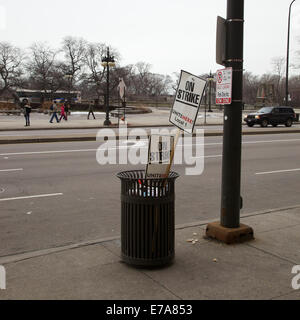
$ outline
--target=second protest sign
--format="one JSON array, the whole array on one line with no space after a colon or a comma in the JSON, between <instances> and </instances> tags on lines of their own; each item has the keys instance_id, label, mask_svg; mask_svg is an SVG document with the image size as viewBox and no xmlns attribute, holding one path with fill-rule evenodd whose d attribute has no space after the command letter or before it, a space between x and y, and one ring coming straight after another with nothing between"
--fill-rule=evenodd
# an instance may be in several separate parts
<instances>
[{"instance_id":1,"label":"second protest sign","mask_svg":"<svg viewBox=\"0 0 300 320\"><path fill-rule=\"evenodd\" d=\"M199 109L200 105L206 85L206 80L182 70L178 87L176 92L176 96L174 102L170 115L169 121L180 129L188 133L192 133L196 122Z\"/></svg>"}]
</instances>

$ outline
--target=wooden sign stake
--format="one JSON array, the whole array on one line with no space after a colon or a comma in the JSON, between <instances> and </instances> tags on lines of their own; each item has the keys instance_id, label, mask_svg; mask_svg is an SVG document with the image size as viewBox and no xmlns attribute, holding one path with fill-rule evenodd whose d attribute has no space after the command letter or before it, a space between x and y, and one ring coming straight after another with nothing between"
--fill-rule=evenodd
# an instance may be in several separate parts
<instances>
[{"instance_id":1,"label":"wooden sign stake","mask_svg":"<svg viewBox=\"0 0 300 320\"><path fill-rule=\"evenodd\" d=\"M172 148L170 158L170 162L168 166L165 174L165 175L166 180L169 176L170 171L173 161L174 157L177 144L180 136L181 136L182 130L178 128L174 141L174 144Z\"/></svg>"}]
</instances>

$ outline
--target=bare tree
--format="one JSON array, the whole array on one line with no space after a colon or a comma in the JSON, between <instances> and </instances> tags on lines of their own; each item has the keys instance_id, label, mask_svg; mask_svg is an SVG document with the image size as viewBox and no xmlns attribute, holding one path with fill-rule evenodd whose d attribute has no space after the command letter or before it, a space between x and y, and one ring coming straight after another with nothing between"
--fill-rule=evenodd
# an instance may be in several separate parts
<instances>
[{"instance_id":1,"label":"bare tree","mask_svg":"<svg viewBox=\"0 0 300 320\"><path fill-rule=\"evenodd\" d=\"M139 95L145 95L149 94L147 89L149 85L149 78L151 65L147 63L143 62L139 62L135 64L135 72L133 80L134 85L135 89L135 93Z\"/></svg>"},{"instance_id":2,"label":"bare tree","mask_svg":"<svg viewBox=\"0 0 300 320\"><path fill-rule=\"evenodd\" d=\"M283 101L284 90L282 82L284 76L285 68L285 64L286 60L285 57L279 56L281 57L276 57L272 59L273 70L274 70L276 76L274 80L275 84L275 88L277 100L277 101L280 105Z\"/></svg>"},{"instance_id":3,"label":"bare tree","mask_svg":"<svg viewBox=\"0 0 300 320\"><path fill-rule=\"evenodd\" d=\"M260 85L260 81L258 77L259 76L254 75L250 72L244 72L243 79L243 92L244 102L248 104L255 104L256 102L256 100L258 89Z\"/></svg>"},{"instance_id":4,"label":"bare tree","mask_svg":"<svg viewBox=\"0 0 300 320\"><path fill-rule=\"evenodd\" d=\"M5 91L9 91L14 97L17 101L19 101L18 97L13 89L20 84L21 80L22 72L22 64L24 57L24 55L20 48L14 46L9 43L5 42L1 42L0 45L0 95Z\"/></svg>"},{"instance_id":5,"label":"bare tree","mask_svg":"<svg viewBox=\"0 0 300 320\"><path fill-rule=\"evenodd\" d=\"M105 80L105 73L106 69L101 64L102 59L106 54L107 46L103 43L86 43L86 49L84 59L85 66L87 67L87 74L84 74L83 79L84 77L85 83L93 84L98 100L101 94L103 94L104 90ZM116 49L110 47L110 54L114 56L115 62L118 63L120 55ZM111 69L111 83L113 82L115 71L115 69ZM118 80L117 83L118 85Z\"/></svg>"},{"instance_id":6,"label":"bare tree","mask_svg":"<svg viewBox=\"0 0 300 320\"><path fill-rule=\"evenodd\" d=\"M36 89L42 90L45 92L48 90L53 82L53 74L57 72L57 70L55 70L57 67L55 59L56 57L56 52L47 45L43 43L34 43L30 48L30 60L27 65L27 69L30 75L31 82Z\"/></svg>"},{"instance_id":7,"label":"bare tree","mask_svg":"<svg viewBox=\"0 0 300 320\"><path fill-rule=\"evenodd\" d=\"M80 38L71 37L67 37L63 39L62 48L62 52L64 53L66 61L66 66L67 70L64 71L70 73L71 76L70 81L70 86L72 89L74 85L79 79L79 75L82 68L85 62L86 50L87 43L84 39Z\"/></svg>"}]
</instances>

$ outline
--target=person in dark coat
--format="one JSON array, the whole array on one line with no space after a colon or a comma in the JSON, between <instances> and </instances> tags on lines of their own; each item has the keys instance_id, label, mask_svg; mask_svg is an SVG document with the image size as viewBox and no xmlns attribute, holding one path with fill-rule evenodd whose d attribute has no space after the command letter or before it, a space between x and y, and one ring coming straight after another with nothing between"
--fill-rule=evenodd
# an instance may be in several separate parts
<instances>
[{"instance_id":1,"label":"person in dark coat","mask_svg":"<svg viewBox=\"0 0 300 320\"><path fill-rule=\"evenodd\" d=\"M24 115L26 123L25 126L30 126L30 119L31 107L29 101L26 99L27 100L23 101L24 105Z\"/></svg>"},{"instance_id":2,"label":"person in dark coat","mask_svg":"<svg viewBox=\"0 0 300 320\"><path fill-rule=\"evenodd\" d=\"M94 112L94 101L90 101L89 106L89 112L87 117L88 121L91 113L93 117L95 119L96 119L93 110Z\"/></svg>"},{"instance_id":3,"label":"person in dark coat","mask_svg":"<svg viewBox=\"0 0 300 320\"><path fill-rule=\"evenodd\" d=\"M65 102L64 104L65 116L65 120L67 121L68 120L69 108L69 102Z\"/></svg>"}]
</instances>

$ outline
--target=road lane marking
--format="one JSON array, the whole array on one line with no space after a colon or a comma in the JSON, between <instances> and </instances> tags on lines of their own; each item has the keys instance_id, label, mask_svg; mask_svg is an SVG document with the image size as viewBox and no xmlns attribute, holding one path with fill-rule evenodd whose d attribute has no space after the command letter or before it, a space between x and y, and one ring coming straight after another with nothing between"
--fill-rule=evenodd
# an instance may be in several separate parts
<instances>
[{"instance_id":1,"label":"road lane marking","mask_svg":"<svg viewBox=\"0 0 300 320\"><path fill-rule=\"evenodd\" d=\"M293 172L300 171L300 168L296 169L292 169L284 170L271 171L267 172L259 172L255 174L257 175L261 175L274 174L278 173Z\"/></svg>"},{"instance_id":2,"label":"road lane marking","mask_svg":"<svg viewBox=\"0 0 300 320\"><path fill-rule=\"evenodd\" d=\"M247 141L243 141L242 144L251 144L268 143L285 142L296 142L300 141L300 139L288 139L286 140L267 140ZM222 142L216 143L205 143L205 146L209 146L220 145L224 144Z\"/></svg>"},{"instance_id":3,"label":"road lane marking","mask_svg":"<svg viewBox=\"0 0 300 320\"><path fill-rule=\"evenodd\" d=\"M19 171L23 171L23 168L19 168L17 169L1 169L0 172L10 172Z\"/></svg>"},{"instance_id":4,"label":"road lane marking","mask_svg":"<svg viewBox=\"0 0 300 320\"><path fill-rule=\"evenodd\" d=\"M0 199L0 201L6 201L19 200L26 199L39 198L48 197L61 196L64 194L62 193L56 193L52 194L44 194L40 195L26 196L20 197L6 198Z\"/></svg>"},{"instance_id":5,"label":"road lane marking","mask_svg":"<svg viewBox=\"0 0 300 320\"><path fill-rule=\"evenodd\" d=\"M86 149L64 150L42 151L30 152L26 152L8 153L4 153L0 154L0 156L4 156L25 155L46 154L68 153L89 152L93 152L98 150L98 148L96 149ZM253 144L274 143L279 142L277 143L286 142L295 142L300 141L300 139L289 139L287 140L275 140L253 141L245 141L241 144ZM99 150L110 150L123 149L132 148L131 146L119 146L117 147L101 149ZM188 144L186 145L178 144L178 147L184 146L188 147L197 146L201 146L204 144ZM224 143L220 142L216 142L218 143L205 143L204 146L222 145ZM139 147L142 149L147 149L147 147Z\"/></svg>"},{"instance_id":6,"label":"road lane marking","mask_svg":"<svg viewBox=\"0 0 300 320\"><path fill-rule=\"evenodd\" d=\"M210 156L206 156L194 157L194 159L209 158L219 158L223 156L221 155L208 155Z\"/></svg>"},{"instance_id":7,"label":"road lane marking","mask_svg":"<svg viewBox=\"0 0 300 320\"><path fill-rule=\"evenodd\" d=\"M82 152L88 152L97 151L97 149L80 149L78 150L62 150L46 151L28 152L9 153L0 154L0 156L21 155L26 155L43 154L60 153L65 153Z\"/></svg>"}]
</instances>

